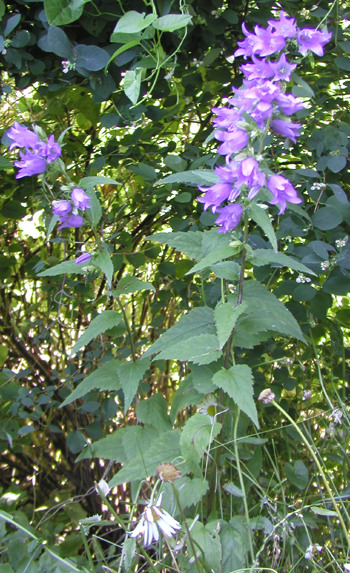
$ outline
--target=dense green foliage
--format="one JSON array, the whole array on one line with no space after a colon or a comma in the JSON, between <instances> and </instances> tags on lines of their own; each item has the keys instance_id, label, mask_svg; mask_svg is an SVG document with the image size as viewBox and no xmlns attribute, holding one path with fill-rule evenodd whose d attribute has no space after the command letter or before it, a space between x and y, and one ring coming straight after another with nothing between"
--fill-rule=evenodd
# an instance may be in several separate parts
<instances>
[{"instance_id":1,"label":"dense green foliage","mask_svg":"<svg viewBox=\"0 0 350 573\"><path fill-rule=\"evenodd\" d=\"M338 511L346 528L350 525L347 501L349 486L348 445L350 426L347 406L350 312L349 172L348 168L350 36L348 28L350 9L347 2L310 1L128 0L0 0L3 144L0 214L2 226L0 266L1 287L0 406L1 483L0 508L1 566L5 573L85 571L279 571L344 571L343 565L350 562L350 549ZM218 164L210 110L242 83L238 61L232 58L244 21L249 29L265 23L282 9L304 27L326 26L333 36L322 57L294 54L299 66L288 87L295 96L307 98L307 108L296 115L304 127L296 145L272 138L267 155L276 171L283 170L303 199L303 205L290 205L282 216L274 206L264 218L251 208L247 225L225 235L217 233L214 216L197 202L198 187L215 183L214 165ZM142 548L142 541L128 535L157 481L157 465L174 462L183 475L172 484L162 483L164 507L182 523L181 546ZM15 121L55 135L62 145L62 165L53 164L44 179L36 176L16 179L12 162L18 151L9 151L6 133ZM88 223L81 228L57 230L50 207L68 181L84 188L93 201ZM208 395L215 396L215 419L197 411ZM257 399L269 387L283 411ZM85 250L94 254L90 264L75 266L74 259ZM106 498L95 490L102 477L113 489ZM305 560L307 547L317 544L324 549Z\"/></svg>"}]
</instances>

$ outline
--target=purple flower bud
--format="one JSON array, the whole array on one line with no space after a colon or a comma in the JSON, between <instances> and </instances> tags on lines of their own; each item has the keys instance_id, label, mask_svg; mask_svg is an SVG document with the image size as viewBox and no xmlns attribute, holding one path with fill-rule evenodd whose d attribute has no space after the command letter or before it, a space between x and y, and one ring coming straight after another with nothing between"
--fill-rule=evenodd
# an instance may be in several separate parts
<instances>
[{"instance_id":1,"label":"purple flower bud","mask_svg":"<svg viewBox=\"0 0 350 573\"><path fill-rule=\"evenodd\" d=\"M40 140L38 135L34 132L16 122L14 124L6 134L9 138L13 140L13 143L10 144L9 149L11 150L16 147L22 148L27 147L33 148Z\"/></svg>"},{"instance_id":2,"label":"purple flower bud","mask_svg":"<svg viewBox=\"0 0 350 573\"><path fill-rule=\"evenodd\" d=\"M48 142L46 148L46 156L47 162L52 162L56 160L61 154L61 148L59 144L54 140L54 136L50 135L48 138Z\"/></svg>"},{"instance_id":3,"label":"purple flower bud","mask_svg":"<svg viewBox=\"0 0 350 573\"><path fill-rule=\"evenodd\" d=\"M70 201L66 200L59 200L57 201L53 201L52 204L53 213L61 219L65 217L71 212L72 208Z\"/></svg>"},{"instance_id":4,"label":"purple flower bud","mask_svg":"<svg viewBox=\"0 0 350 573\"><path fill-rule=\"evenodd\" d=\"M84 221L83 217L76 215L72 214L74 215L69 215L61 219L61 224L58 228L58 230L69 227L76 228L80 227L83 225Z\"/></svg>"},{"instance_id":5,"label":"purple flower bud","mask_svg":"<svg viewBox=\"0 0 350 573\"><path fill-rule=\"evenodd\" d=\"M240 221L242 216L243 210L242 206L239 204L232 204L217 210L220 214L215 223L223 227L217 231L220 233L225 233L233 229L238 225Z\"/></svg>"},{"instance_id":6,"label":"purple flower bud","mask_svg":"<svg viewBox=\"0 0 350 573\"><path fill-rule=\"evenodd\" d=\"M90 261L92 256L90 253L85 252L78 256L75 260L75 264L81 264L86 263Z\"/></svg>"},{"instance_id":7,"label":"purple flower bud","mask_svg":"<svg viewBox=\"0 0 350 573\"><path fill-rule=\"evenodd\" d=\"M273 131L284 137L288 138L296 144L296 137L300 137L300 130L302 125L299 123L292 122L288 120L279 119L275 119L271 121L270 127Z\"/></svg>"},{"instance_id":8,"label":"purple flower bud","mask_svg":"<svg viewBox=\"0 0 350 573\"><path fill-rule=\"evenodd\" d=\"M332 34L330 33L315 30L313 29L305 28L300 30L297 34L297 41L299 45L299 52L305 56L309 50L313 52L318 56L322 56L324 52L323 46L331 40Z\"/></svg>"},{"instance_id":9,"label":"purple flower bud","mask_svg":"<svg viewBox=\"0 0 350 573\"><path fill-rule=\"evenodd\" d=\"M46 170L46 164L45 160L41 157L27 150L26 153L20 153L21 160L14 162L14 165L20 169L16 175L16 180L23 177L30 176L42 173Z\"/></svg>"},{"instance_id":10,"label":"purple flower bud","mask_svg":"<svg viewBox=\"0 0 350 573\"><path fill-rule=\"evenodd\" d=\"M274 174L269 177L267 185L268 188L274 197L269 203L274 205L276 204L280 204L280 209L279 214L285 213L284 212L286 208L286 203L289 202L293 204L297 204L303 201L299 198L295 189L290 182L284 177L280 175Z\"/></svg>"},{"instance_id":11,"label":"purple flower bud","mask_svg":"<svg viewBox=\"0 0 350 573\"><path fill-rule=\"evenodd\" d=\"M76 208L80 208L83 212L87 208L91 208L91 206L89 203L92 199L87 195L83 189L79 188L74 188L71 193L71 198Z\"/></svg>"}]
</instances>

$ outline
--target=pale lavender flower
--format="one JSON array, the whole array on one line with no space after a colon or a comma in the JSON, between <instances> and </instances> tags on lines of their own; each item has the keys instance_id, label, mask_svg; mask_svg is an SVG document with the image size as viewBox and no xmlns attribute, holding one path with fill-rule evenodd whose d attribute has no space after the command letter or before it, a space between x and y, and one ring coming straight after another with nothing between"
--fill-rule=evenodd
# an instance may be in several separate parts
<instances>
[{"instance_id":1,"label":"pale lavender flower","mask_svg":"<svg viewBox=\"0 0 350 573\"><path fill-rule=\"evenodd\" d=\"M88 208L88 210L92 206L88 203L91 202L91 198L87 195L83 189L79 188L74 188L71 193L71 198L75 207L79 208L83 211Z\"/></svg>"},{"instance_id":2,"label":"pale lavender flower","mask_svg":"<svg viewBox=\"0 0 350 573\"><path fill-rule=\"evenodd\" d=\"M33 148L40 140L39 136L33 131L21 125L16 121L6 134L8 138L12 139L14 141L9 145L9 151L16 147L22 148L24 147L28 148Z\"/></svg>"},{"instance_id":3,"label":"pale lavender flower","mask_svg":"<svg viewBox=\"0 0 350 573\"><path fill-rule=\"evenodd\" d=\"M61 224L58 228L59 230L65 228L70 228L68 227L76 228L80 227L84 224L84 220L82 216L72 214L62 218L61 220Z\"/></svg>"},{"instance_id":4,"label":"pale lavender flower","mask_svg":"<svg viewBox=\"0 0 350 573\"><path fill-rule=\"evenodd\" d=\"M239 151L247 145L249 140L249 136L245 130L239 129L236 129L227 131L215 130L215 135L214 133L216 139L223 142L218 149L218 153L222 155L230 155Z\"/></svg>"},{"instance_id":5,"label":"pale lavender flower","mask_svg":"<svg viewBox=\"0 0 350 573\"><path fill-rule=\"evenodd\" d=\"M240 66L240 69L244 74L248 81L267 79L271 78L274 74L274 73L271 67L271 63L263 59L261 60L253 55L252 56L253 63L248 63Z\"/></svg>"},{"instance_id":6,"label":"pale lavender flower","mask_svg":"<svg viewBox=\"0 0 350 573\"><path fill-rule=\"evenodd\" d=\"M297 41L299 45L299 51L302 55L306 55L308 51L312 51L319 56L323 56L324 51L323 49L324 45L330 41L333 34L307 28L305 28L300 30L297 34Z\"/></svg>"},{"instance_id":7,"label":"pale lavender flower","mask_svg":"<svg viewBox=\"0 0 350 573\"><path fill-rule=\"evenodd\" d=\"M299 123L292 122L288 120L278 119L273 119L270 124L271 129L275 132L284 137L288 138L296 144L296 138L300 136L300 130L302 125Z\"/></svg>"},{"instance_id":8,"label":"pale lavender flower","mask_svg":"<svg viewBox=\"0 0 350 573\"><path fill-rule=\"evenodd\" d=\"M285 94L280 92L277 96L275 101L277 105L279 110L286 115L289 116L294 114L301 109L305 108L305 103L298 99L292 94Z\"/></svg>"},{"instance_id":9,"label":"pale lavender flower","mask_svg":"<svg viewBox=\"0 0 350 573\"><path fill-rule=\"evenodd\" d=\"M297 28L295 24L295 20L291 18L286 18L284 13L282 10L280 14L280 18L278 21L272 20L267 21L270 27L279 35L285 38L293 38L297 32Z\"/></svg>"},{"instance_id":10,"label":"pale lavender flower","mask_svg":"<svg viewBox=\"0 0 350 573\"><path fill-rule=\"evenodd\" d=\"M274 174L269 177L267 184L268 188L274 197L269 203L274 205L279 203L280 207L279 215L285 212L287 202L295 204L301 203L302 201L298 196L296 190L288 180L284 177L280 175Z\"/></svg>"},{"instance_id":11,"label":"pale lavender flower","mask_svg":"<svg viewBox=\"0 0 350 573\"><path fill-rule=\"evenodd\" d=\"M46 148L46 158L47 162L52 162L56 160L61 154L61 149L60 145L56 142L55 142L53 134L51 134L48 138L48 140Z\"/></svg>"},{"instance_id":12,"label":"pale lavender flower","mask_svg":"<svg viewBox=\"0 0 350 573\"><path fill-rule=\"evenodd\" d=\"M156 503L149 502L136 527L130 535L132 537L136 537L143 534L143 544L146 546L150 545L153 541L158 541L160 537L160 531L165 537L169 538L176 534L177 531L181 529L180 523L174 519L171 515L162 508L161 509L162 494L160 494Z\"/></svg>"},{"instance_id":13,"label":"pale lavender flower","mask_svg":"<svg viewBox=\"0 0 350 573\"><path fill-rule=\"evenodd\" d=\"M284 81L289 82L290 80L292 71L297 67L297 64L290 64L286 58L285 54L282 54L280 58L277 62L270 62L270 68L272 72L273 77L273 81Z\"/></svg>"},{"instance_id":14,"label":"pale lavender flower","mask_svg":"<svg viewBox=\"0 0 350 573\"><path fill-rule=\"evenodd\" d=\"M62 218L69 214L71 212L72 208L70 201L66 200L58 200L52 202L52 207L54 215L58 216L58 217Z\"/></svg>"},{"instance_id":15,"label":"pale lavender flower","mask_svg":"<svg viewBox=\"0 0 350 573\"><path fill-rule=\"evenodd\" d=\"M253 54L259 54L262 58L273 54L283 49L286 43L285 38L281 35L274 32L272 26L268 26L268 28L261 28L258 26L255 27L255 32L258 39L256 41L253 48Z\"/></svg>"},{"instance_id":16,"label":"pale lavender flower","mask_svg":"<svg viewBox=\"0 0 350 573\"><path fill-rule=\"evenodd\" d=\"M247 186L249 189L248 198L251 199L255 197L261 188L265 185L266 181L266 176L263 172L259 170L259 164L257 160L253 157L248 157L243 159L239 165L238 172L237 187Z\"/></svg>"},{"instance_id":17,"label":"pale lavender flower","mask_svg":"<svg viewBox=\"0 0 350 573\"><path fill-rule=\"evenodd\" d=\"M78 256L75 260L75 264L80 264L87 263L91 260L92 256L90 253L85 252ZM98 485L100 486L100 482ZM100 480L103 481L105 480Z\"/></svg>"},{"instance_id":18,"label":"pale lavender flower","mask_svg":"<svg viewBox=\"0 0 350 573\"><path fill-rule=\"evenodd\" d=\"M19 168L19 170L15 177L18 179L23 177L30 176L42 173L46 170L46 163L44 159L40 156L28 150L24 153L20 151L20 160L14 162L14 165Z\"/></svg>"},{"instance_id":19,"label":"pale lavender flower","mask_svg":"<svg viewBox=\"0 0 350 573\"><path fill-rule=\"evenodd\" d=\"M242 206L239 204L231 204L217 210L220 214L215 223L221 227L221 229L217 229L219 233L225 233L236 228L240 221L242 216L243 210Z\"/></svg>"}]
</instances>

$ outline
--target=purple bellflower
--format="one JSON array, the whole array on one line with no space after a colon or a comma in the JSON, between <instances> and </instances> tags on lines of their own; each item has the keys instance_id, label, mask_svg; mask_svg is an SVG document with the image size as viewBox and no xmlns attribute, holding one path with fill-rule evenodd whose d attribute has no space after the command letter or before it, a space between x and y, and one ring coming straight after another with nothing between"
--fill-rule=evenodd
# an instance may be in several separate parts
<instances>
[{"instance_id":1,"label":"purple bellflower","mask_svg":"<svg viewBox=\"0 0 350 573\"><path fill-rule=\"evenodd\" d=\"M16 179L34 175L42 173L46 170L46 163L44 159L40 156L26 149L26 153L20 152L20 160L14 162L14 165L20 169L16 175Z\"/></svg>"},{"instance_id":2,"label":"purple bellflower","mask_svg":"<svg viewBox=\"0 0 350 573\"><path fill-rule=\"evenodd\" d=\"M11 150L16 147L23 148L34 148L35 146L40 140L39 136L34 132L16 122L13 125L6 134L8 138L13 140L8 149Z\"/></svg>"},{"instance_id":3,"label":"purple bellflower","mask_svg":"<svg viewBox=\"0 0 350 573\"><path fill-rule=\"evenodd\" d=\"M61 224L58 228L58 230L71 227L73 228L77 228L81 227L84 223L84 218L78 215L73 214L61 218L60 220Z\"/></svg>"},{"instance_id":4,"label":"purple bellflower","mask_svg":"<svg viewBox=\"0 0 350 573\"><path fill-rule=\"evenodd\" d=\"M242 206L237 203L235 204L231 204L222 208L218 209L218 211L220 214L216 220L216 224L220 225L222 227L217 231L220 233L225 233L237 227L240 222L242 216L243 210Z\"/></svg>"},{"instance_id":5,"label":"purple bellflower","mask_svg":"<svg viewBox=\"0 0 350 573\"><path fill-rule=\"evenodd\" d=\"M299 198L295 189L289 181L284 177L280 175L274 174L268 178L267 186L273 196L273 198L269 203L274 205L279 203L280 207L279 215L285 212L286 206L287 201L293 204L298 204L303 201Z\"/></svg>"},{"instance_id":6,"label":"purple bellflower","mask_svg":"<svg viewBox=\"0 0 350 573\"><path fill-rule=\"evenodd\" d=\"M286 18L284 13L282 10L280 14L280 18L278 21L274 20L269 20L268 23L271 28L279 35L285 38L294 38L297 32L297 28L295 24L295 20L291 18Z\"/></svg>"},{"instance_id":7,"label":"purple bellflower","mask_svg":"<svg viewBox=\"0 0 350 573\"><path fill-rule=\"evenodd\" d=\"M313 52L318 56L322 56L324 52L323 48L325 44L329 42L333 34L330 33L319 31L312 29L306 28L300 30L297 34L297 41L299 45L299 51L304 57L309 50Z\"/></svg>"},{"instance_id":8,"label":"purple bellflower","mask_svg":"<svg viewBox=\"0 0 350 573\"><path fill-rule=\"evenodd\" d=\"M75 264L80 264L87 263L91 260L92 256L90 253L84 252L75 259Z\"/></svg>"},{"instance_id":9,"label":"purple bellflower","mask_svg":"<svg viewBox=\"0 0 350 573\"><path fill-rule=\"evenodd\" d=\"M57 201L53 201L52 204L53 213L60 218L60 220L67 216L72 210L72 206L69 200L59 200Z\"/></svg>"},{"instance_id":10,"label":"purple bellflower","mask_svg":"<svg viewBox=\"0 0 350 573\"><path fill-rule=\"evenodd\" d=\"M296 137L299 137L300 133L301 125L300 123L296 123L291 121L277 118L272 120L270 126L272 130L280 135L289 139L294 143L296 143Z\"/></svg>"},{"instance_id":11,"label":"purple bellflower","mask_svg":"<svg viewBox=\"0 0 350 573\"><path fill-rule=\"evenodd\" d=\"M91 208L90 201L91 203L91 198L87 195L83 189L79 188L74 188L71 193L71 198L75 207L80 209L84 212L86 208L87 209Z\"/></svg>"}]
</instances>

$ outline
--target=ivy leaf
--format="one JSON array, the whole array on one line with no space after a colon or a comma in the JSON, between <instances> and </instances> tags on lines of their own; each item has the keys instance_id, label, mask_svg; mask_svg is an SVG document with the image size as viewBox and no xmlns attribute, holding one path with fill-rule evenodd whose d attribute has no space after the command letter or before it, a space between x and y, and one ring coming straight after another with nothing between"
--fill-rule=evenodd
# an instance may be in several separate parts
<instances>
[{"instance_id":1,"label":"ivy leaf","mask_svg":"<svg viewBox=\"0 0 350 573\"><path fill-rule=\"evenodd\" d=\"M253 379L251 369L246 365L235 365L228 370L223 368L214 375L213 380L217 387L223 389L234 401L241 410L250 418L257 428L259 427L257 412L253 396Z\"/></svg>"},{"instance_id":2,"label":"ivy leaf","mask_svg":"<svg viewBox=\"0 0 350 573\"><path fill-rule=\"evenodd\" d=\"M83 334L79 338L73 347L71 352L71 356L78 352L82 347L86 345L97 336L102 333L118 325L123 320L122 314L116 311L112 310L106 310L94 318Z\"/></svg>"}]
</instances>

